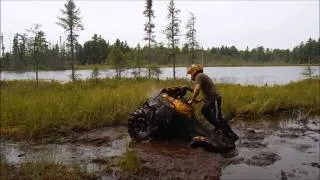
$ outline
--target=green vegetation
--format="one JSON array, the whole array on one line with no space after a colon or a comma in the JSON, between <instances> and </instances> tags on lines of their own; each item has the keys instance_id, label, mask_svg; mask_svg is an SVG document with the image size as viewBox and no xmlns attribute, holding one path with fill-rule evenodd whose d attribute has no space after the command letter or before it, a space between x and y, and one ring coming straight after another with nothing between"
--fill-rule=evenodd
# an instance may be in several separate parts
<instances>
[{"instance_id":1,"label":"green vegetation","mask_svg":"<svg viewBox=\"0 0 320 180\"><path fill-rule=\"evenodd\" d=\"M37 88L34 81L23 81L1 82L1 130L2 135L6 135L18 137L23 137L27 139L37 139L42 138L46 135L54 133L63 135L72 131L91 129L107 125L120 124L126 124L128 113L133 111L144 102L146 98L159 88L169 86L180 85L184 84L184 81L157 81L140 79L136 80L132 79L124 79L120 80L112 79L107 79L96 82L95 80L87 81L78 81L73 83L61 84L57 82L41 82Z\"/></svg>"},{"instance_id":2,"label":"green vegetation","mask_svg":"<svg viewBox=\"0 0 320 180\"><path fill-rule=\"evenodd\" d=\"M122 156L118 162L117 166L119 167L122 172L124 172L132 174L138 173L141 169L142 167L142 163L138 156L137 155L136 151L127 149L126 153Z\"/></svg>"},{"instance_id":3,"label":"green vegetation","mask_svg":"<svg viewBox=\"0 0 320 180\"><path fill-rule=\"evenodd\" d=\"M186 25L187 32L186 35L187 44L186 42L185 47L187 50L188 48L191 55L191 64L195 63L194 62L195 56L195 49L198 48L199 48L199 44L196 38L196 36L197 30L195 28L196 18L194 14L195 13L189 12L190 16Z\"/></svg>"},{"instance_id":4,"label":"green vegetation","mask_svg":"<svg viewBox=\"0 0 320 180\"><path fill-rule=\"evenodd\" d=\"M310 65L306 65L302 73L301 73L305 78L309 78L309 79L313 78L315 72Z\"/></svg>"},{"instance_id":5,"label":"green vegetation","mask_svg":"<svg viewBox=\"0 0 320 180\"><path fill-rule=\"evenodd\" d=\"M98 81L92 80L61 84L57 82L41 82L37 88L35 81L1 81L1 127L0 131L2 136L37 140L50 137L54 138L60 135L67 135L74 131L82 131L109 125L124 125L127 123L128 113L134 111L138 106L143 104L147 97L157 90L163 87L169 87L183 85L188 85L190 82L186 80L169 80L163 81L143 79L102 79ZM223 84L218 84L217 87L223 98L222 104L223 112L226 117L238 117L245 116L249 118L255 116L276 115L281 111L288 111L298 109L303 109L316 113L320 113L319 79L312 79L281 86L260 87ZM202 105L198 104L197 108Z\"/></svg>"},{"instance_id":6,"label":"green vegetation","mask_svg":"<svg viewBox=\"0 0 320 180\"><path fill-rule=\"evenodd\" d=\"M248 118L253 118L259 116L270 115L272 116L279 115L279 112L298 110L302 110L308 113L320 113L320 99L319 95L320 89L320 79L311 79L295 83L291 83L287 85L278 85L267 87L246 86L236 85L220 85L219 89L221 92L223 99L222 106L223 112L225 116L230 117L234 116L239 117L244 116Z\"/></svg>"},{"instance_id":7,"label":"green vegetation","mask_svg":"<svg viewBox=\"0 0 320 180\"><path fill-rule=\"evenodd\" d=\"M95 80L96 84L98 82L100 73L98 68L96 66L91 73L91 78Z\"/></svg>"},{"instance_id":8,"label":"green vegetation","mask_svg":"<svg viewBox=\"0 0 320 180\"><path fill-rule=\"evenodd\" d=\"M116 76L117 78L121 78L121 73L124 71L126 62L124 58L124 55L122 51L121 50L120 41L116 41L114 47L109 55L109 58L113 65L115 70L116 70Z\"/></svg>"},{"instance_id":9,"label":"green vegetation","mask_svg":"<svg viewBox=\"0 0 320 180\"><path fill-rule=\"evenodd\" d=\"M45 44L47 43L45 40L45 34L44 32L40 30L41 25L37 24L36 24L30 29L26 31L33 33L33 37L31 38L29 38L33 40L31 43L33 44L31 45L32 51L32 56L34 61L36 74L36 79L38 85L38 74L39 68L40 58L42 58L46 52L45 51L47 45Z\"/></svg>"},{"instance_id":10,"label":"green vegetation","mask_svg":"<svg viewBox=\"0 0 320 180\"><path fill-rule=\"evenodd\" d=\"M61 26L67 33L68 31L68 37L67 39L68 43L69 48L70 46L71 62L72 76L72 80L75 80L74 65L74 54L75 49L73 48L77 45L78 31L79 31L84 29L80 15L80 11L77 7L73 0L67 0L67 1L64 5L64 9L59 10L62 14L60 18L59 16L58 19L57 25Z\"/></svg>"},{"instance_id":11,"label":"green vegetation","mask_svg":"<svg viewBox=\"0 0 320 180\"><path fill-rule=\"evenodd\" d=\"M317 47L319 47L320 41L309 39L307 42L303 43L292 50L282 50L278 49L272 50L268 48L261 47L244 50L238 50L235 46L228 47L224 46L205 49L197 49L191 50L191 47L187 46L175 49L176 66L186 66L192 62L197 63L203 63L207 66L263 66L294 65L304 65L306 64L319 65L318 57L320 56ZM126 42L118 39L113 43L104 44L105 40L101 37L97 35L93 35L92 40L86 41L84 47L77 43L75 54L75 69L92 69L95 67L102 69L114 68L118 66L118 61L114 61L114 57L110 55L114 48L118 48L118 54L122 54L121 69L130 69L148 67L149 60L153 60L151 64L156 64L167 67L172 66L171 50L160 43L148 50L147 46L140 48L139 44L135 47L129 47ZM16 47L13 47L12 54L7 53L4 58L0 59L2 70L34 70L34 64L32 47L27 44L23 45L25 37L20 34L17 37ZM69 55L64 47L59 47L57 43L54 47L47 46L45 50L45 54L41 55L41 61L39 61L39 70L44 70L71 69ZM148 58L149 54L152 58ZM20 49L25 49L20 52Z\"/></svg>"},{"instance_id":12,"label":"green vegetation","mask_svg":"<svg viewBox=\"0 0 320 180\"><path fill-rule=\"evenodd\" d=\"M57 163L51 162L40 161L38 162L25 162L18 166L18 167L8 164L5 158L1 156L0 169L0 179L6 180L27 179L33 179L37 180L44 179L55 179L74 180L76 179L79 180L97 179L94 175L83 172L78 168L75 168L71 169Z\"/></svg>"},{"instance_id":13,"label":"green vegetation","mask_svg":"<svg viewBox=\"0 0 320 180\"><path fill-rule=\"evenodd\" d=\"M179 15L180 11L176 6L174 2L174 0L170 0L168 7L168 10L169 12L167 16L168 20L168 24L165 29L164 31L167 39L168 41L168 47L171 48L171 52L173 65L173 79L176 79L175 74L176 56L176 48L178 47L180 31L180 28L179 28L181 20L178 17L178 13Z\"/></svg>"},{"instance_id":14,"label":"green vegetation","mask_svg":"<svg viewBox=\"0 0 320 180\"><path fill-rule=\"evenodd\" d=\"M152 20L155 16L154 17L154 12L152 8L152 4L153 4L152 0L146 0L146 4L145 9L143 12L143 14L147 19L147 21L144 26L144 30L146 34L145 35L144 40L148 42L148 52L147 57L149 66L151 64L152 64L150 60L151 60L150 52L149 50L151 49L151 45L153 45L156 43L155 39L154 30L153 30L155 27L154 22L153 24ZM149 67L148 69L148 76L150 79L151 75L151 71Z\"/></svg>"}]
</instances>

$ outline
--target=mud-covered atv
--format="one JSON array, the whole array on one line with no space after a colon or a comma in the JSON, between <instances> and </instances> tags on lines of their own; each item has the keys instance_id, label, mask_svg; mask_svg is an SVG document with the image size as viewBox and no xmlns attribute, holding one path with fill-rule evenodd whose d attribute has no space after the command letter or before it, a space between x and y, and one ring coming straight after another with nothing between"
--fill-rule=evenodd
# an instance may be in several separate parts
<instances>
[{"instance_id":1,"label":"mud-covered atv","mask_svg":"<svg viewBox=\"0 0 320 180\"><path fill-rule=\"evenodd\" d=\"M146 100L146 102L138 109L129 115L132 115L128 120L128 132L131 138L137 141L141 141L149 139L165 139L180 138L192 140L191 147L203 147L209 150L218 151L222 151L224 152L233 149L235 146L235 142L239 137L233 132L228 124L224 124L223 128L216 129L208 122L204 120L198 122L195 118L193 106L188 104L185 96L188 91L192 91L192 89L188 87L175 87L173 88L166 88L162 89Z\"/></svg>"}]
</instances>

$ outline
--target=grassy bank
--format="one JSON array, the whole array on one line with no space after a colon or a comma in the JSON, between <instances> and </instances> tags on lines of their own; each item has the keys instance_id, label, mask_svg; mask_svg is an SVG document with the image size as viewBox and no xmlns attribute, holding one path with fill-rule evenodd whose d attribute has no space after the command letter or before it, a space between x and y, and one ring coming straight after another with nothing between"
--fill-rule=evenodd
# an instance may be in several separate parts
<instances>
[{"instance_id":1,"label":"grassy bank","mask_svg":"<svg viewBox=\"0 0 320 180\"><path fill-rule=\"evenodd\" d=\"M300 110L307 113L318 114L320 113L320 98L319 94L320 90L320 79L315 79L311 80L307 80L299 82L286 85L266 87L247 86L235 85L224 85L218 86L223 96L223 102L222 107L223 111L226 116L235 116L237 117L244 116L248 118L254 118L267 115L276 116L283 112L288 112L296 110Z\"/></svg>"},{"instance_id":2,"label":"grassy bank","mask_svg":"<svg viewBox=\"0 0 320 180\"><path fill-rule=\"evenodd\" d=\"M63 84L52 82L41 82L37 89L35 81L22 81L2 82L1 87L1 134L5 135L30 139L34 139L43 138L45 135L56 134L64 135L73 131L91 129L107 125L126 124L128 113L134 111L137 107L143 103L148 96L161 87L184 84L184 81L163 81L141 80L120 80L109 79L98 82L96 85L95 81L87 81Z\"/></svg>"},{"instance_id":3,"label":"grassy bank","mask_svg":"<svg viewBox=\"0 0 320 180\"><path fill-rule=\"evenodd\" d=\"M66 135L73 131L81 131L101 127L107 125L111 125L126 124L128 113L133 111L144 102L147 97L160 88L172 86L185 85L189 83L185 80L180 80L174 81L170 80L162 81L142 79L138 80L128 79L119 80L111 79L104 79L95 84L95 81L81 81L73 83L62 84L55 82L41 82L37 89L35 81L15 81L1 82L1 135L6 136L27 139L41 139L47 137L52 137ZM222 104L223 112L227 117L238 116L244 116L251 117L255 116L274 115L285 110L303 109L319 113L320 107L319 90L320 79L316 80L308 80L283 86L263 87L232 85L217 85L218 89L223 96L223 100Z\"/></svg>"}]
</instances>

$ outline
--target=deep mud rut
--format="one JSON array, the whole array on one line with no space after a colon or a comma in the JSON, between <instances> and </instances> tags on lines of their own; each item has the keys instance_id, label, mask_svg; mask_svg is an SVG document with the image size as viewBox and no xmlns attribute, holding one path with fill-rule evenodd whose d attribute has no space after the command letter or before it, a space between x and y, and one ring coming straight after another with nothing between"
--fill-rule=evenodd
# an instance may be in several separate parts
<instances>
[{"instance_id":1,"label":"deep mud rut","mask_svg":"<svg viewBox=\"0 0 320 180\"><path fill-rule=\"evenodd\" d=\"M29 161L46 160L58 162L71 167L78 166L90 172L94 173L101 179L279 179L283 180L288 179L319 179L320 162L319 158L320 124L320 117L302 119L261 120L249 121L242 121L238 120L232 124L232 128L241 137L237 142L237 150L224 154L219 154L205 151L202 149L192 149L188 146L188 142L175 141L147 142L136 144L132 144L130 139L127 134L126 127L107 127L78 134L72 136L59 139L55 144L30 144L23 142L14 142L6 140L1 140L1 153L7 160L9 164L18 165L25 161ZM142 163L142 171L136 174L130 174L122 173L116 168L115 163L118 158L125 153L128 147L135 149Z\"/></svg>"}]
</instances>

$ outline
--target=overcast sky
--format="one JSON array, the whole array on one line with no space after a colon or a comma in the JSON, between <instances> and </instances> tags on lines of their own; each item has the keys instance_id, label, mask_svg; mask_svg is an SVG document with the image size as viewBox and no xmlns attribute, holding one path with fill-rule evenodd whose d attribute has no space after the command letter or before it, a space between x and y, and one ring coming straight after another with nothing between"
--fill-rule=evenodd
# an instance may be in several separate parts
<instances>
[{"instance_id":1,"label":"overcast sky","mask_svg":"<svg viewBox=\"0 0 320 180\"><path fill-rule=\"evenodd\" d=\"M180 27L181 31L180 46L185 42L185 25L189 16L187 12L193 12L197 18L196 22L197 38L200 44L204 47L215 47L223 45L234 45L240 49L245 49L247 45L250 49L262 45L269 48L289 48L291 49L302 41L306 41L309 37L314 38L319 38L319 1L257 1L216 1L212 0L202 1L187 1L177 0L176 5L182 12L178 15L182 21ZM85 29L80 32L79 42L83 44L87 40L91 39L94 33L101 34L103 38L112 43L118 38L124 41L126 40L130 46L135 46L139 43L143 46L146 42L142 40L144 35L143 26L146 20L142 14L145 4L144 0L119 1L103 0L88 1L82 0L75 0L76 4L80 9ZM66 37L62 28L55 24L65 1L61 0L41 1L21 0L1 0L1 31L4 36L4 45L7 51L15 33L23 33L35 23L42 24L42 28L46 34L48 40L54 43L58 41L59 36ZM155 23L156 41L166 43L165 37L162 32L167 23L167 9L168 1L159 1L154 1Z\"/></svg>"}]
</instances>

